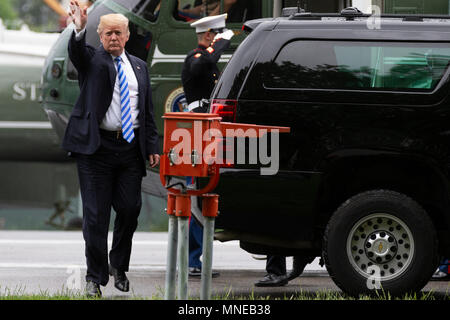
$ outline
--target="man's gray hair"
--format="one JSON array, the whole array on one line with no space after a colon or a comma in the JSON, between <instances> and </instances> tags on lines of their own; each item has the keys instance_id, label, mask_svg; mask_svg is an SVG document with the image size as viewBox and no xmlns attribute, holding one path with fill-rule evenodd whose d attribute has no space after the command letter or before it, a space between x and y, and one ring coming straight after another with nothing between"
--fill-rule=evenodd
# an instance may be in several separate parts
<instances>
[{"instance_id":1,"label":"man's gray hair","mask_svg":"<svg viewBox=\"0 0 450 320\"><path fill-rule=\"evenodd\" d=\"M106 26L117 25L121 25L126 26L128 34L130 33L129 30L129 20L122 14L117 13L119 14L109 14L101 16L97 31L99 35L101 34L103 30Z\"/></svg>"}]
</instances>

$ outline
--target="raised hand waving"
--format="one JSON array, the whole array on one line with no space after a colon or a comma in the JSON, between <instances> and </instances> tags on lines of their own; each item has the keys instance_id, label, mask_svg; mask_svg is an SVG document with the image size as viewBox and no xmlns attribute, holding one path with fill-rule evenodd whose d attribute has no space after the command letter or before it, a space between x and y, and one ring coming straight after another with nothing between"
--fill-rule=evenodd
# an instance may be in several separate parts
<instances>
[{"instance_id":1,"label":"raised hand waving","mask_svg":"<svg viewBox=\"0 0 450 320\"><path fill-rule=\"evenodd\" d=\"M68 13L75 25L78 32L85 28L85 27L87 23L87 8L82 9L79 4L77 0L70 2L70 9Z\"/></svg>"}]
</instances>

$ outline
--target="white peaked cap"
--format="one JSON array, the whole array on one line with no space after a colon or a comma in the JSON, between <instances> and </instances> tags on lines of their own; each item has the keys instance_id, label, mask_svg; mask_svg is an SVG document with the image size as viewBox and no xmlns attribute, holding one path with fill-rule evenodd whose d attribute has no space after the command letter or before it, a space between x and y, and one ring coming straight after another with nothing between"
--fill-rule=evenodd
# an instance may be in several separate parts
<instances>
[{"instance_id":1,"label":"white peaked cap","mask_svg":"<svg viewBox=\"0 0 450 320\"><path fill-rule=\"evenodd\" d=\"M196 29L196 33L201 33L206 32L211 29L216 29L225 28L225 21L227 17L227 16L226 12L225 14L212 16L205 17L191 24L191 27L195 27Z\"/></svg>"}]
</instances>

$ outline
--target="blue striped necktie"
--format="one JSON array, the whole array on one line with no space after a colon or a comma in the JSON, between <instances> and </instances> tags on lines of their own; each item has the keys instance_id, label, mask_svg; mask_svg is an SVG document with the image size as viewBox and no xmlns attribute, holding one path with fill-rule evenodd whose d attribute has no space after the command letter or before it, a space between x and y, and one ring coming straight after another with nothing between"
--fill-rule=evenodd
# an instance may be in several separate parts
<instances>
[{"instance_id":1,"label":"blue striped necktie","mask_svg":"<svg viewBox=\"0 0 450 320\"><path fill-rule=\"evenodd\" d=\"M120 91L121 107L121 112L122 132L123 136L126 141L130 143L134 138L134 134L132 122L131 112L129 91L128 86L128 82L123 68L121 64L122 60L119 56L114 59L117 64L119 80Z\"/></svg>"}]
</instances>

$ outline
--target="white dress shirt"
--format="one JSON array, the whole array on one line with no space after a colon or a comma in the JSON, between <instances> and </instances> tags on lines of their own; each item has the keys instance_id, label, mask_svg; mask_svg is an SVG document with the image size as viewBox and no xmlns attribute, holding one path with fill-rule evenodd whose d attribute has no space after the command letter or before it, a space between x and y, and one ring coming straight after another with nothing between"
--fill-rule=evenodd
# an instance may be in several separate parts
<instances>
[{"instance_id":1,"label":"white dress shirt","mask_svg":"<svg viewBox=\"0 0 450 320\"><path fill-rule=\"evenodd\" d=\"M116 70L116 76L112 100L110 105L100 125L101 129L112 131L122 130L121 117L121 103L119 79L117 69L117 64L114 60L115 56L111 55L111 58ZM133 128L135 129L139 127L138 114L139 114L138 101L138 84L137 79L131 64L124 51L120 56L122 60L122 66L126 76L128 83L131 113ZM79 32L76 32L75 40L80 40L85 32L85 28Z\"/></svg>"}]
</instances>

